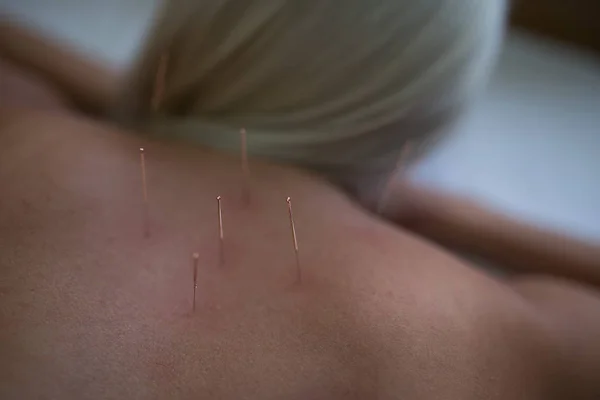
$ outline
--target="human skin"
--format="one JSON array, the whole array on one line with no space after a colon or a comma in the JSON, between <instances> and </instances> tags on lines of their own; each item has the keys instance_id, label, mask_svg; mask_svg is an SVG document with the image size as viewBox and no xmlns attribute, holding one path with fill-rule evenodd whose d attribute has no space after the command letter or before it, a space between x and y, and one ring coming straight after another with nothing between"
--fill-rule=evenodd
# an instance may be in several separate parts
<instances>
[{"instance_id":1,"label":"human skin","mask_svg":"<svg viewBox=\"0 0 600 400\"><path fill-rule=\"evenodd\" d=\"M508 215L492 210L479 203L467 198L417 184L407 179L398 179L391 182L387 203L383 213L385 217L400 224L412 231L448 247L482 257L503 266L506 272L525 274L546 274L581 282L600 287L600 244L573 237L561 232L556 232L526 223Z\"/></svg>"},{"instance_id":2,"label":"human skin","mask_svg":"<svg viewBox=\"0 0 600 400\"><path fill-rule=\"evenodd\" d=\"M592 243L587 243L560 233L538 228L493 211L470 200L411 184L406 179L392 179L385 196L377 196L386 203L381 213L387 218L445 246L456 248L487 258L521 273L543 273L584 282L600 286L600 245ZM121 74L71 50L66 46L51 41L32 30L6 20L0 20L0 54L4 54L15 65L0 65L0 103L8 101L13 104L29 100L29 107L55 109L66 104L81 111L98 116L109 114L123 87ZM368 187L378 180L370 176L359 190L367 198L371 198ZM15 74L15 66L27 70L25 77ZM420 152L413 149L408 155L408 160ZM10 74L1 74L2 67L8 67ZM53 88L61 93L53 97L51 93ZM19 84L21 90L11 90ZM351 179L363 180L360 176Z\"/></svg>"},{"instance_id":3,"label":"human skin","mask_svg":"<svg viewBox=\"0 0 600 400\"><path fill-rule=\"evenodd\" d=\"M40 398L85 399L105 398L318 399L427 399L542 399L568 397L590 398L599 392L592 373L598 368L599 298L591 290L548 279L519 281L514 285L492 279L437 247L368 214L333 187L301 172L252 161L252 198L248 207L241 202L239 160L183 144L157 142L77 117L37 111L11 109L0 114L0 280L1 284L0 321L0 397L8 399ZM151 226L149 238L144 237L139 146L146 149ZM292 196L300 248L302 281L296 282L293 249L285 199ZM226 260L221 267L218 261L216 195L223 196ZM192 312L192 252L200 253L197 310Z\"/></svg>"},{"instance_id":4,"label":"human skin","mask_svg":"<svg viewBox=\"0 0 600 400\"><path fill-rule=\"evenodd\" d=\"M58 111L66 109L67 102L65 98L50 84L32 72L25 71L0 57L0 107L7 108L15 108L20 107L41 109Z\"/></svg>"},{"instance_id":5,"label":"human skin","mask_svg":"<svg viewBox=\"0 0 600 400\"><path fill-rule=\"evenodd\" d=\"M239 160L185 144L148 141L138 134L80 117L61 107L45 84L36 89L34 82L12 76L11 82L27 82L17 104L5 91L0 114L0 355L0 398L120 399L124 398L299 399L533 399L596 399L600 391L596 378L600 363L600 300L597 293L586 286L544 276L518 277L505 282L488 276L427 241L367 213L333 187L305 173L251 160L252 200L249 206L242 205ZM138 147L146 147L151 237L145 237ZM284 198L292 195L300 248L302 282L296 282L294 254ZM226 261L219 267L215 196L223 195ZM200 253L197 310L192 314L192 252Z\"/></svg>"}]
</instances>

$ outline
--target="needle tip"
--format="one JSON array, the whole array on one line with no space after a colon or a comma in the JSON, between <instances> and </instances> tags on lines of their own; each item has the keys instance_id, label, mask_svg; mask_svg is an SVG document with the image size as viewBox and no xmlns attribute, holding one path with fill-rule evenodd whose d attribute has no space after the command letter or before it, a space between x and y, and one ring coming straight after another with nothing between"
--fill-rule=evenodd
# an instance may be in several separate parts
<instances>
[{"instance_id":1,"label":"needle tip","mask_svg":"<svg viewBox=\"0 0 600 400\"><path fill-rule=\"evenodd\" d=\"M219 202L221 200L221 196L217 196L216 198Z\"/></svg>"},{"instance_id":2,"label":"needle tip","mask_svg":"<svg viewBox=\"0 0 600 400\"><path fill-rule=\"evenodd\" d=\"M198 260L200 256L198 253L193 253L192 257L193 257L194 260Z\"/></svg>"},{"instance_id":3,"label":"needle tip","mask_svg":"<svg viewBox=\"0 0 600 400\"><path fill-rule=\"evenodd\" d=\"M290 203L291 201L291 197L287 197L286 201L288 202L286 203Z\"/></svg>"},{"instance_id":4,"label":"needle tip","mask_svg":"<svg viewBox=\"0 0 600 400\"><path fill-rule=\"evenodd\" d=\"M140 147L139 150L142 154L144 152L144 148L142 147Z\"/></svg>"}]
</instances>

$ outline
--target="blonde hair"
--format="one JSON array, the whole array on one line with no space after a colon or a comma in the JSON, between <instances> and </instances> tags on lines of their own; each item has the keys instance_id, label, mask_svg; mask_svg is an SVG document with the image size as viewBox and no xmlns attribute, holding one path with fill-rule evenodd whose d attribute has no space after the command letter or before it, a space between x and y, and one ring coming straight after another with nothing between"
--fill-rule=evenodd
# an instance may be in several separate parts
<instances>
[{"instance_id":1,"label":"blonde hair","mask_svg":"<svg viewBox=\"0 0 600 400\"><path fill-rule=\"evenodd\" d=\"M244 126L248 132L248 152L252 155L295 164L315 169L342 183L365 170L388 171L406 140L428 137L469 100L485 80L500 43L506 11L506 0L168 0L160 12L156 23L126 85L119 108L121 115L147 132L186 139L228 152L239 149L239 129ZM150 101L160 58L166 54L169 59L160 109L156 113L151 110Z\"/></svg>"}]
</instances>

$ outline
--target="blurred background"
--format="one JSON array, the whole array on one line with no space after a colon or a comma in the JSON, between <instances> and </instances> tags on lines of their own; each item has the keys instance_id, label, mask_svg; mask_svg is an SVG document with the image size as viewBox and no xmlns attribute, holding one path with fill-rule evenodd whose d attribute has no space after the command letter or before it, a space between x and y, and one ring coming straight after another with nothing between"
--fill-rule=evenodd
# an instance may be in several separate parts
<instances>
[{"instance_id":1,"label":"blurred background","mask_svg":"<svg viewBox=\"0 0 600 400\"><path fill-rule=\"evenodd\" d=\"M456 128L456 134L441 144L413 170L416 179L460 193L464 193L531 222L557 229L585 238L600 240L600 22L600 0L514 0L510 30L498 65L487 91L478 101L474 108ZM156 10L158 0L0 0L0 13L7 14L62 40L93 57L123 69L132 61Z\"/></svg>"}]
</instances>

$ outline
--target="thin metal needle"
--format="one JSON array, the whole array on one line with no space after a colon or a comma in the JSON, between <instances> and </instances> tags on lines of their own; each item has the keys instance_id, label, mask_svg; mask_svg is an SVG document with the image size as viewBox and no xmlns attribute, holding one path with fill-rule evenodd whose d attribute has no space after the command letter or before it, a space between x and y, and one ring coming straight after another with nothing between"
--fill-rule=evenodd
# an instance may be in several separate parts
<instances>
[{"instance_id":1,"label":"thin metal needle","mask_svg":"<svg viewBox=\"0 0 600 400\"><path fill-rule=\"evenodd\" d=\"M157 112L159 109L163 100L165 84L168 59L168 55L164 54L160 57L152 95L152 111Z\"/></svg>"},{"instance_id":2,"label":"thin metal needle","mask_svg":"<svg viewBox=\"0 0 600 400\"><path fill-rule=\"evenodd\" d=\"M220 265L224 265L225 258L224 249L224 233L223 229L222 208L222 201L221 196L217 196L218 220L219 243L219 249Z\"/></svg>"},{"instance_id":3,"label":"thin metal needle","mask_svg":"<svg viewBox=\"0 0 600 400\"><path fill-rule=\"evenodd\" d=\"M289 216L290 223L292 234L294 248L295 254L296 265L297 275L297 281L300 282L301 280L301 271L299 257L299 253L298 244L293 213L292 205L292 201L289 196L286 201L287 201Z\"/></svg>"},{"instance_id":4,"label":"thin metal needle","mask_svg":"<svg viewBox=\"0 0 600 400\"><path fill-rule=\"evenodd\" d=\"M144 214L144 233L147 238L150 235L149 222L149 214L148 199L147 184L146 175L145 156L145 152L144 148L140 148L140 158L141 172L143 191L143 198L144 206L143 204Z\"/></svg>"},{"instance_id":5,"label":"thin metal needle","mask_svg":"<svg viewBox=\"0 0 600 400\"><path fill-rule=\"evenodd\" d=\"M192 257L193 259L193 312L195 312L196 308L196 297L197 285L198 267L199 255L198 253L194 253Z\"/></svg>"},{"instance_id":6,"label":"thin metal needle","mask_svg":"<svg viewBox=\"0 0 600 400\"><path fill-rule=\"evenodd\" d=\"M242 200L245 205L248 205L250 201L249 169L247 155L247 131L243 127L240 131L240 138L241 158L242 180L243 178L242 187Z\"/></svg>"},{"instance_id":7,"label":"thin metal needle","mask_svg":"<svg viewBox=\"0 0 600 400\"><path fill-rule=\"evenodd\" d=\"M392 173L388 179L383 189L377 205L377 210L379 214L383 214L387 205L391 192L392 186L399 172L404 166L404 164L412 149L412 144L409 142L403 146L395 167Z\"/></svg>"}]
</instances>

